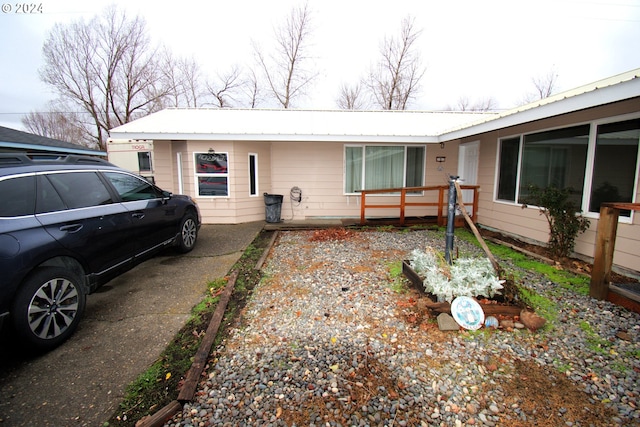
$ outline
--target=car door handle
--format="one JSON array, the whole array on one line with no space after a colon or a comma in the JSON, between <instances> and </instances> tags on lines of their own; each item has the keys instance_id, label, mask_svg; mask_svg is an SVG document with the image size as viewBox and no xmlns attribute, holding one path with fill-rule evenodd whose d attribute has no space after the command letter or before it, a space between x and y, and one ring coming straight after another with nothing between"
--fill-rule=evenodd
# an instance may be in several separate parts
<instances>
[{"instance_id":1,"label":"car door handle","mask_svg":"<svg viewBox=\"0 0 640 427\"><path fill-rule=\"evenodd\" d=\"M134 212L136 213L132 213L132 216L137 219L143 219L145 216L145 214L141 212Z\"/></svg>"},{"instance_id":2,"label":"car door handle","mask_svg":"<svg viewBox=\"0 0 640 427\"><path fill-rule=\"evenodd\" d=\"M83 225L81 224L71 224L69 225L61 226L59 229L64 232L73 233L80 231L83 227Z\"/></svg>"}]
</instances>

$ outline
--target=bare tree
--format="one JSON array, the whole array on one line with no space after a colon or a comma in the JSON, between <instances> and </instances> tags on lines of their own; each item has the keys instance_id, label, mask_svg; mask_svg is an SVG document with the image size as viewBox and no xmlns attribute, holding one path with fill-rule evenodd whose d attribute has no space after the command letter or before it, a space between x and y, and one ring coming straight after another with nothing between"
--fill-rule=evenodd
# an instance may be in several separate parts
<instances>
[{"instance_id":1,"label":"bare tree","mask_svg":"<svg viewBox=\"0 0 640 427\"><path fill-rule=\"evenodd\" d=\"M260 83L259 78L254 69L250 69L248 72L248 76L244 80L241 88L240 88L244 98L246 99L246 105L250 108L257 108L259 104L263 102L263 92L262 87Z\"/></svg>"},{"instance_id":2,"label":"bare tree","mask_svg":"<svg viewBox=\"0 0 640 427\"><path fill-rule=\"evenodd\" d=\"M448 106L444 109L447 111L488 111L495 110L498 104L494 97L485 97L480 99L473 103L471 102L469 98L465 96L461 96L458 100L454 106Z\"/></svg>"},{"instance_id":3,"label":"bare tree","mask_svg":"<svg viewBox=\"0 0 640 427\"><path fill-rule=\"evenodd\" d=\"M110 129L152 112L162 107L162 98L167 95L168 89L159 84L162 80L157 60L146 31L145 21L140 16L130 20L114 6L107 8L102 16L97 16L88 22L78 21L67 25L57 24L51 30L43 47L45 65L40 71L41 79L55 90L62 100L81 109L90 115L95 132L95 141L103 149Z\"/></svg>"},{"instance_id":4,"label":"bare tree","mask_svg":"<svg viewBox=\"0 0 640 427\"><path fill-rule=\"evenodd\" d=\"M468 111L471 107L471 103L470 99L466 96L460 96L454 105L449 105L448 104L444 111Z\"/></svg>"},{"instance_id":5,"label":"bare tree","mask_svg":"<svg viewBox=\"0 0 640 427\"><path fill-rule=\"evenodd\" d=\"M265 78L270 93L283 108L289 108L293 100L303 95L307 86L319 73L305 68L305 64L312 58L308 56L309 40L312 34L311 27L311 13L306 2L303 6L293 8L284 25L275 30L275 38L276 48L273 54L266 56L258 44L254 42L253 47L260 68Z\"/></svg>"},{"instance_id":6,"label":"bare tree","mask_svg":"<svg viewBox=\"0 0 640 427\"><path fill-rule=\"evenodd\" d=\"M358 110L367 108L368 102L364 98L364 93L362 89L362 85L358 84L351 86L346 84L342 84L340 88L340 93L336 101L338 108L346 110Z\"/></svg>"},{"instance_id":7,"label":"bare tree","mask_svg":"<svg viewBox=\"0 0 640 427\"><path fill-rule=\"evenodd\" d=\"M522 105L546 98L552 95L556 90L558 75L554 67L545 74L532 77L532 82L534 87L533 91L526 94L523 98Z\"/></svg>"},{"instance_id":8,"label":"bare tree","mask_svg":"<svg viewBox=\"0 0 640 427\"><path fill-rule=\"evenodd\" d=\"M21 119L22 123L29 132L46 137L63 141L70 142L89 147L96 148L95 140L86 127L82 125L81 115L72 111L64 111L57 105L50 103L47 112L32 111Z\"/></svg>"},{"instance_id":9,"label":"bare tree","mask_svg":"<svg viewBox=\"0 0 640 427\"><path fill-rule=\"evenodd\" d=\"M426 70L422 67L419 52L416 51L416 42L422 32L414 28L414 18L408 17L403 19L399 38L385 38L380 50L381 57L377 65L371 71L365 84L370 92L375 103L381 108L387 110L405 110L411 101L416 95L419 89L419 84Z\"/></svg>"},{"instance_id":10,"label":"bare tree","mask_svg":"<svg viewBox=\"0 0 640 427\"><path fill-rule=\"evenodd\" d=\"M491 96L487 96L489 97L484 97L476 101L476 102L473 106L473 111L487 111L496 110L498 107L498 103L496 99Z\"/></svg>"},{"instance_id":11,"label":"bare tree","mask_svg":"<svg viewBox=\"0 0 640 427\"><path fill-rule=\"evenodd\" d=\"M168 92L163 102L165 106L180 107L197 107L203 103L204 89L202 86L203 77L200 69L200 65L192 58L175 58L169 50L164 49L161 55L161 64L160 68L163 81L163 86L167 88Z\"/></svg>"},{"instance_id":12,"label":"bare tree","mask_svg":"<svg viewBox=\"0 0 640 427\"><path fill-rule=\"evenodd\" d=\"M209 94L213 96L215 105L220 108L225 108L232 107L234 102L240 93L244 83L242 79L242 73L240 68L235 64L229 71L217 75L215 81L207 83L207 90Z\"/></svg>"},{"instance_id":13,"label":"bare tree","mask_svg":"<svg viewBox=\"0 0 640 427\"><path fill-rule=\"evenodd\" d=\"M543 99L548 97L552 95L555 89L557 82L557 78L558 76L555 70L556 69L552 69L545 75L532 78L532 80L536 90L536 94L539 96L539 99Z\"/></svg>"}]
</instances>

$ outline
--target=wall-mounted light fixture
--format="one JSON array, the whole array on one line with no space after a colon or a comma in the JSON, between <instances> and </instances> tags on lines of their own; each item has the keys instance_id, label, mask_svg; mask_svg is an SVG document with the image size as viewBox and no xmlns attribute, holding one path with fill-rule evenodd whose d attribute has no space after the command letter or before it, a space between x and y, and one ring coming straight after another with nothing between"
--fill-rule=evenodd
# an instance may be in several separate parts
<instances>
[{"instance_id":1,"label":"wall-mounted light fixture","mask_svg":"<svg viewBox=\"0 0 640 427\"><path fill-rule=\"evenodd\" d=\"M444 142L441 142L440 144L440 148L443 149L445 148L445 146Z\"/></svg>"},{"instance_id":2,"label":"wall-mounted light fixture","mask_svg":"<svg viewBox=\"0 0 640 427\"><path fill-rule=\"evenodd\" d=\"M446 161L446 157L444 156L437 156L436 158L436 162L441 163L445 162Z\"/></svg>"},{"instance_id":3,"label":"wall-mounted light fixture","mask_svg":"<svg viewBox=\"0 0 640 427\"><path fill-rule=\"evenodd\" d=\"M215 152L216 151L212 148L209 148L208 150L208 154L214 154Z\"/></svg>"}]
</instances>

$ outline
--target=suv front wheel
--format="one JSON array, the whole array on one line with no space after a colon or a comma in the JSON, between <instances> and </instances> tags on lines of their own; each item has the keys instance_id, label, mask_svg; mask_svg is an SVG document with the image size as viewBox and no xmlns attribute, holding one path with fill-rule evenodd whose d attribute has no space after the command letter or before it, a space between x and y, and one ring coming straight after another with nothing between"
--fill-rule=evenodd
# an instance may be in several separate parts
<instances>
[{"instance_id":1,"label":"suv front wheel","mask_svg":"<svg viewBox=\"0 0 640 427\"><path fill-rule=\"evenodd\" d=\"M50 350L64 341L75 331L84 310L86 301L86 295L79 278L67 269L56 267L43 267L35 271L23 284L13 304L12 316L16 331L26 342L29 346L38 350Z\"/></svg>"}]
</instances>

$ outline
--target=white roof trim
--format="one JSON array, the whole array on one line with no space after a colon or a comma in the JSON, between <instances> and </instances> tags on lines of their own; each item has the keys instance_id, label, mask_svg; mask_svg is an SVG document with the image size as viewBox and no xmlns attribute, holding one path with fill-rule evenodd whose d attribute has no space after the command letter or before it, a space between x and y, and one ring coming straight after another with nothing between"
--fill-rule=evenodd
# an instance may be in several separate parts
<instances>
[{"instance_id":1,"label":"white roof trim","mask_svg":"<svg viewBox=\"0 0 640 427\"><path fill-rule=\"evenodd\" d=\"M543 119L633 98L640 97L640 68L632 71L571 90L507 111L493 118L444 132L438 138L440 142L445 142Z\"/></svg>"},{"instance_id":2,"label":"white roof trim","mask_svg":"<svg viewBox=\"0 0 640 427\"><path fill-rule=\"evenodd\" d=\"M294 142L298 143L317 142L355 142L390 142L412 144L439 143L439 137L433 136L361 135L311 135L295 134L291 135L283 134L268 134L263 135L255 134L200 134L170 133L131 133L121 134L113 131L110 141L117 142L124 139L133 141L152 140L168 140L179 141L183 140L196 141L241 141L264 142Z\"/></svg>"}]
</instances>

